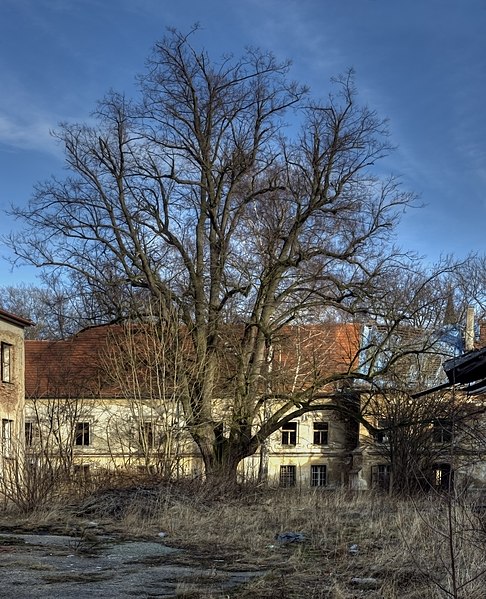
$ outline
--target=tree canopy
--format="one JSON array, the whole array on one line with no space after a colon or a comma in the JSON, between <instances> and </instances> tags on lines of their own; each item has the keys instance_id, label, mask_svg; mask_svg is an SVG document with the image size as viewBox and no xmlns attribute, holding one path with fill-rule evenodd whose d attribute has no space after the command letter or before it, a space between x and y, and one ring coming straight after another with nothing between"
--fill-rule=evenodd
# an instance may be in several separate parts
<instances>
[{"instance_id":1,"label":"tree canopy","mask_svg":"<svg viewBox=\"0 0 486 599\"><path fill-rule=\"evenodd\" d=\"M118 318L138 316L149 298L160 324L182 328L191 341L191 363L180 386L187 425L204 458L207 473L235 471L238 461L256 450L262 441L283 423L320 405L319 394L330 382L351 380L358 375L353 366L337 375L315 369L313 383L296 391L287 389L262 423L260 417L263 403L271 394L271 354L273 345L286 325L373 318L393 324L410 322L422 296L413 294L398 308L392 302L397 273L415 281L420 289L431 289L410 257L393 247L394 228L402 211L415 199L392 177L382 177L375 164L392 149L385 120L358 101L352 71L333 80L330 94L316 99L305 86L289 80L289 62L279 62L271 53L250 48L239 59L228 55L217 61L193 45L194 35L171 31L154 49L139 80L139 98L131 99L113 91L100 101L91 124L63 123L55 135L64 146L69 176L39 184L28 207L15 209L28 231L10 239L18 257L36 265L67 270L76 284L111 304L110 313ZM232 408L228 432L222 438L213 403L221 388L221 357L230 345L233 353L231 378L225 384ZM228 343L228 330L239 335Z\"/></svg>"}]
</instances>

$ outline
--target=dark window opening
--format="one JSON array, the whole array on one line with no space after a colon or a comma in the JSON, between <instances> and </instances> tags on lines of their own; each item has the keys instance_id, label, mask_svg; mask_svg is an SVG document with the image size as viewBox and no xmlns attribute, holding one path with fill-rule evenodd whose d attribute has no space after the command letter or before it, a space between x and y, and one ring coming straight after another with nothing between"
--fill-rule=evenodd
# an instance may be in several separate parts
<instances>
[{"instance_id":1,"label":"dark window opening","mask_svg":"<svg viewBox=\"0 0 486 599\"><path fill-rule=\"evenodd\" d=\"M25 445L30 448L33 444L34 438L34 423L32 422L26 421L25 424Z\"/></svg>"},{"instance_id":2,"label":"dark window opening","mask_svg":"<svg viewBox=\"0 0 486 599\"><path fill-rule=\"evenodd\" d=\"M139 439L140 444L144 450L148 449L153 448L154 444L154 426L153 422L147 421L140 422Z\"/></svg>"},{"instance_id":3,"label":"dark window opening","mask_svg":"<svg viewBox=\"0 0 486 599\"><path fill-rule=\"evenodd\" d=\"M311 465L311 487L322 487L326 486L327 478L327 469L326 465Z\"/></svg>"},{"instance_id":4,"label":"dark window opening","mask_svg":"<svg viewBox=\"0 0 486 599\"><path fill-rule=\"evenodd\" d=\"M75 438L75 442L76 446L86 446L90 445L90 427L89 423L85 422L76 422Z\"/></svg>"},{"instance_id":5,"label":"dark window opening","mask_svg":"<svg viewBox=\"0 0 486 599\"><path fill-rule=\"evenodd\" d=\"M314 422L313 427L313 441L314 445L328 445L329 435L329 423L325 422Z\"/></svg>"},{"instance_id":6,"label":"dark window opening","mask_svg":"<svg viewBox=\"0 0 486 599\"><path fill-rule=\"evenodd\" d=\"M376 443L385 444L389 442L389 428L390 424L388 420L384 419L379 419L377 425L378 430L375 436Z\"/></svg>"},{"instance_id":7,"label":"dark window opening","mask_svg":"<svg viewBox=\"0 0 486 599\"><path fill-rule=\"evenodd\" d=\"M292 487L296 485L296 465L284 465L280 467L280 487Z\"/></svg>"},{"instance_id":8,"label":"dark window opening","mask_svg":"<svg viewBox=\"0 0 486 599\"><path fill-rule=\"evenodd\" d=\"M447 463L433 465L433 485L436 490L441 491L450 491L453 486L453 472L451 468L451 465Z\"/></svg>"},{"instance_id":9,"label":"dark window opening","mask_svg":"<svg viewBox=\"0 0 486 599\"><path fill-rule=\"evenodd\" d=\"M391 475L391 465L381 464L372 467L372 486L376 488L380 489L384 491L389 491L390 487Z\"/></svg>"},{"instance_id":10,"label":"dark window opening","mask_svg":"<svg viewBox=\"0 0 486 599\"><path fill-rule=\"evenodd\" d=\"M87 464L83 464L81 465L74 465L74 475L77 479L84 480L88 480L90 477L90 466Z\"/></svg>"},{"instance_id":11,"label":"dark window opening","mask_svg":"<svg viewBox=\"0 0 486 599\"><path fill-rule=\"evenodd\" d=\"M297 441L297 422L289 422L283 426L281 430L282 436L281 441L282 445L296 445Z\"/></svg>"}]
</instances>

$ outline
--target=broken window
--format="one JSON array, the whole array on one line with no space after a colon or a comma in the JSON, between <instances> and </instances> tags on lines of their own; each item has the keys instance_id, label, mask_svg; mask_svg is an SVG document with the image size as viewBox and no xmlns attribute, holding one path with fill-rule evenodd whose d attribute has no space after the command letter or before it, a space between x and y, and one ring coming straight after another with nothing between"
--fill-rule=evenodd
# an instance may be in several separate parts
<instances>
[{"instance_id":1,"label":"broken window","mask_svg":"<svg viewBox=\"0 0 486 599\"><path fill-rule=\"evenodd\" d=\"M1 378L2 382L9 383L11 382L11 345L6 343L1 343Z\"/></svg>"},{"instance_id":2,"label":"broken window","mask_svg":"<svg viewBox=\"0 0 486 599\"><path fill-rule=\"evenodd\" d=\"M292 487L296 485L296 465L280 465L280 487Z\"/></svg>"},{"instance_id":3,"label":"broken window","mask_svg":"<svg viewBox=\"0 0 486 599\"><path fill-rule=\"evenodd\" d=\"M281 440L282 445L296 445L297 441L297 422L289 422L282 427L281 432L282 435Z\"/></svg>"},{"instance_id":4,"label":"broken window","mask_svg":"<svg viewBox=\"0 0 486 599\"><path fill-rule=\"evenodd\" d=\"M438 418L433 423L432 434L433 442L438 444L451 443L453 436L452 422L448 419Z\"/></svg>"},{"instance_id":5,"label":"broken window","mask_svg":"<svg viewBox=\"0 0 486 599\"><path fill-rule=\"evenodd\" d=\"M322 487L326 486L327 478L327 465L311 465L311 487Z\"/></svg>"},{"instance_id":6,"label":"broken window","mask_svg":"<svg viewBox=\"0 0 486 599\"><path fill-rule=\"evenodd\" d=\"M328 445L329 435L329 422L313 422L313 445Z\"/></svg>"},{"instance_id":7,"label":"broken window","mask_svg":"<svg viewBox=\"0 0 486 599\"><path fill-rule=\"evenodd\" d=\"M90 424L87 422L77 422L75 432L75 446L90 446Z\"/></svg>"}]
</instances>

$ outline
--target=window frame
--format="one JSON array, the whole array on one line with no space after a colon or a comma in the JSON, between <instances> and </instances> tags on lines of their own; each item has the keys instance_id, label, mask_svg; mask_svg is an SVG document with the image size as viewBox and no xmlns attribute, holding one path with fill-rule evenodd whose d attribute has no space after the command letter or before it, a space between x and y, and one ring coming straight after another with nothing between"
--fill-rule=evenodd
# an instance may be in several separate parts
<instances>
[{"instance_id":1,"label":"window frame","mask_svg":"<svg viewBox=\"0 0 486 599\"><path fill-rule=\"evenodd\" d=\"M91 479L91 473L90 464L73 464L73 474L76 479L82 481L87 481Z\"/></svg>"},{"instance_id":2,"label":"window frame","mask_svg":"<svg viewBox=\"0 0 486 599\"><path fill-rule=\"evenodd\" d=\"M453 431L453 424L451 419L445 418L436 418L432 424L432 439L434 444L442 445L447 444L452 442L454 434Z\"/></svg>"},{"instance_id":3,"label":"window frame","mask_svg":"<svg viewBox=\"0 0 486 599\"><path fill-rule=\"evenodd\" d=\"M1 437L2 455L5 457L11 457L13 449L13 435L14 421L10 419L6 418L2 418L1 427Z\"/></svg>"},{"instance_id":4,"label":"window frame","mask_svg":"<svg viewBox=\"0 0 486 599\"><path fill-rule=\"evenodd\" d=\"M298 423L295 421L290 421L281 427L280 432L281 430L281 445L286 446L296 446L298 438Z\"/></svg>"},{"instance_id":5,"label":"window frame","mask_svg":"<svg viewBox=\"0 0 486 599\"><path fill-rule=\"evenodd\" d=\"M296 486L297 478L297 469L296 465L288 464L284 465L280 465L279 478L279 486L283 488L291 488Z\"/></svg>"},{"instance_id":6,"label":"window frame","mask_svg":"<svg viewBox=\"0 0 486 599\"><path fill-rule=\"evenodd\" d=\"M311 464L311 469L310 476L311 474L310 482L310 486L314 488L325 487L327 486L327 464Z\"/></svg>"},{"instance_id":7,"label":"window frame","mask_svg":"<svg viewBox=\"0 0 486 599\"><path fill-rule=\"evenodd\" d=\"M443 492L448 492L453 489L454 481L454 472L450 463L446 462L438 463L433 465L433 486L436 491Z\"/></svg>"},{"instance_id":8,"label":"window frame","mask_svg":"<svg viewBox=\"0 0 486 599\"><path fill-rule=\"evenodd\" d=\"M372 486L383 491L388 492L390 488L392 469L390 464L382 464L384 463L372 466Z\"/></svg>"},{"instance_id":9,"label":"window frame","mask_svg":"<svg viewBox=\"0 0 486 599\"><path fill-rule=\"evenodd\" d=\"M28 420L27 419L24 423L25 447L32 447L34 443L34 439L36 434L35 429L35 422Z\"/></svg>"},{"instance_id":10,"label":"window frame","mask_svg":"<svg viewBox=\"0 0 486 599\"><path fill-rule=\"evenodd\" d=\"M329 445L329 422L325 421L313 421L313 445L324 446Z\"/></svg>"},{"instance_id":11,"label":"window frame","mask_svg":"<svg viewBox=\"0 0 486 599\"><path fill-rule=\"evenodd\" d=\"M390 442L390 423L388 419L382 418L377 421L377 431L375 437L375 442L382 445Z\"/></svg>"},{"instance_id":12,"label":"window frame","mask_svg":"<svg viewBox=\"0 0 486 599\"><path fill-rule=\"evenodd\" d=\"M74 437L74 445L77 447L86 447L90 446L92 441L91 437L92 435L90 422L82 421L78 421L75 426Z\"/></svg>"},{"instance_id":13,"label":"window frame","mask_svg":"<svg viewBox=\"0 0 486 599\"><path fill-rule=\"evenodd\" d=\"M1 382L6 383L12 383L12 344L1 342L0 353L1 353L0 360L0 370Z\"/></svg>"}]
</instances>

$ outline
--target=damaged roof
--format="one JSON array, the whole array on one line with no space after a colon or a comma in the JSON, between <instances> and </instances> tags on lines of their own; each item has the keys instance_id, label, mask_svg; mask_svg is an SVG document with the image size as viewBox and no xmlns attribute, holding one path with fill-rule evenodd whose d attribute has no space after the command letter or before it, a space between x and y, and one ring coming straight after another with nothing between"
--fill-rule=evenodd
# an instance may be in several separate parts
<instances>
[{"instance_id":1,"label":"damaged roof","mask_svg":"<svg viewBox=\"0 0 486 599\"><path fill-rule=\"evenodd\" d=\"M468 392L478 392L486 387L486 346L481 349L472 351L464 355L446 361L443 366L445 372L451 385L458 384L469 384Z\"/></svg>"},{"instance_id":2,"label":"damaged roof","mask_svg":"<svg viewBox=\"0 0 486 599\"><path fill-rule=\"evenodd\" d=\"M463 355L447 360L443 364L443 368L448 380L447 383L428 389L412 395L412 397L417 398L433 392L449 388L455 385L467 385L466 392L470 394L476 394L486 390L486 347L469 352Z\"/></svg>"}]
</instances>

